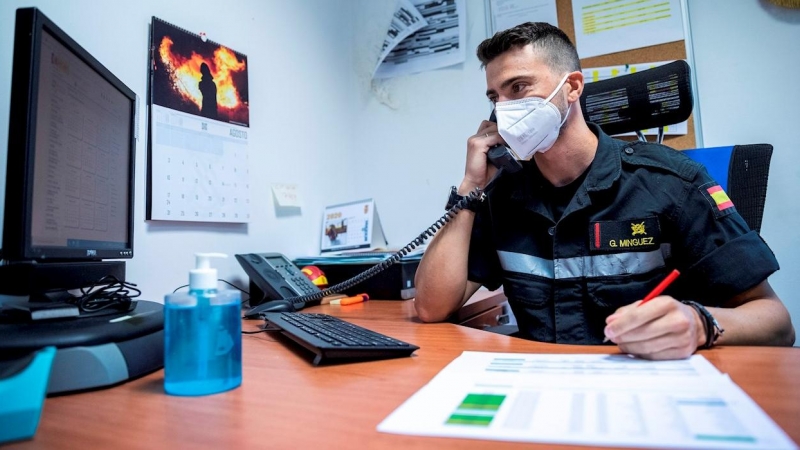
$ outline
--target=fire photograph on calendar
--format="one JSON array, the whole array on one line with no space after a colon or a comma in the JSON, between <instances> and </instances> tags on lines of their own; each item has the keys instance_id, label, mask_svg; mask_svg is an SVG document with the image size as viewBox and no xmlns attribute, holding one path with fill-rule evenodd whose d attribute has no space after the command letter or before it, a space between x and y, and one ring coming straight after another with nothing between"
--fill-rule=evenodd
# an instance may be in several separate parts
<instances>
[{"instance_id":1,"label":"fire photograph on calendar","mask_svg":"<svg viewBox=\"0 0 800 450\"><path fill-rule=\"evenodd\" d=\"M154 20L152 24L151 55L151 101L155 104L174 110L232 124L249 127L248 73L246 56L198 35L187 31L160 20Z\"/></svg>"}]
</instances>

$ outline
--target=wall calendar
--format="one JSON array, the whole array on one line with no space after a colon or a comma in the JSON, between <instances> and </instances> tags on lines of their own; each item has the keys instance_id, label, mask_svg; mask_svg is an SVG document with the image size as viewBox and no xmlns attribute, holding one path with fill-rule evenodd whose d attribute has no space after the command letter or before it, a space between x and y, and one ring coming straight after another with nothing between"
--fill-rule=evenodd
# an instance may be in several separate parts
<instances>
[{"instance_id":1,"label":"wall calendar","mask_svg":"<svg viewBox=\"0 0 800 450\"><path fill-rule=\"evenodd\" d=\"M147 220L247 223L250 217L248 148L249 128L247 56L153 17L150 62L150 125L148 161Z\"/></svg>"}]
</instances>

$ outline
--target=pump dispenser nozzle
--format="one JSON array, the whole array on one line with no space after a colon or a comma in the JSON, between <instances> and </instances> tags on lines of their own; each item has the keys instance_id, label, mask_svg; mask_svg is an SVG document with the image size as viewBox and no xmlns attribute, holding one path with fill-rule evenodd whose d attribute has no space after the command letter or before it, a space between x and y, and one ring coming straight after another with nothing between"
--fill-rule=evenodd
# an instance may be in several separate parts
<instances>
[{"instance_id":1,"label":"pump dispenser nozzle","mask_svg":"<svg viewBox=\"0 0 800 450\"><path fill-rule=\"evenodd\" d=\"M227 258L227 255L222 253L196 253L196 268L190 271L189 280L189 290L208 290L217 288L217 270L211 267L210 262L210 258Z\"/></svg>"}]
</instances>

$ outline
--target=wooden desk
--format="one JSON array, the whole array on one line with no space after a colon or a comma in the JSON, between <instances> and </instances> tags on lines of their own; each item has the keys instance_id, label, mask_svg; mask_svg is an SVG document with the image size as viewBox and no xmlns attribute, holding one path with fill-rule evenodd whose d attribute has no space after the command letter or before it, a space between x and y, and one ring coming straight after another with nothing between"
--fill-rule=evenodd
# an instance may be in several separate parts
<instances>
[{"instance_id":1,"label":"wooden desk","mask_svg":"<svg viewBox=\"0 0 800 450\"><path fill-rule=\"evenodd\" d=\"M412 301L372 301L343 307L327 305L308 309L338 316L363 326L421 346L412 357L390 360L312 367L310 354L275 334L243 335L243 385L235 390L207 397L171 397L163 393L163 370L111 389L46 399L41 422L34 440L7 446L11 448L268 448L285 449L388 448L455 448L462 449L549 448L553 446L395 435L376 432L376 425L433 377L464 350L507 352L578 353L614 353L616 348L609 346L573 346L537 343L485 332L449 323L422 324L416 319ZM800 438L800 348L721 347L700 352L722 371L729 374L797 443ZM245 321L245 329L254 330L259 322Z\"/></svg>"}]
</instances>

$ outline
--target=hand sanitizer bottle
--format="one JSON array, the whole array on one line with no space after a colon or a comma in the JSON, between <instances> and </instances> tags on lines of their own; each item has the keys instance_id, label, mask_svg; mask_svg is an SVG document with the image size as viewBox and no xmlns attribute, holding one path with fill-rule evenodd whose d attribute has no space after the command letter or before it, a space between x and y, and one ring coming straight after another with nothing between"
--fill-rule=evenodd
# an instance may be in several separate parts
<instances>
[{"instance_id":1,"label":"hand sanitizer bottle","mask_svg":"<svg viewBox=\"0 0 800 450\"><path fill-rule=\"evenodd\" d=\"M241 311L240 292L231 290L217 290L217 270L210 267L210 258L228 256L220 253L196 253L196 269L189 271L189 293L168 294L165 298L165 377L164 386L166 393L171 395L190 396L213 394L236 388L242 383L241 345Z\"/></svg>"}]
</instances>

